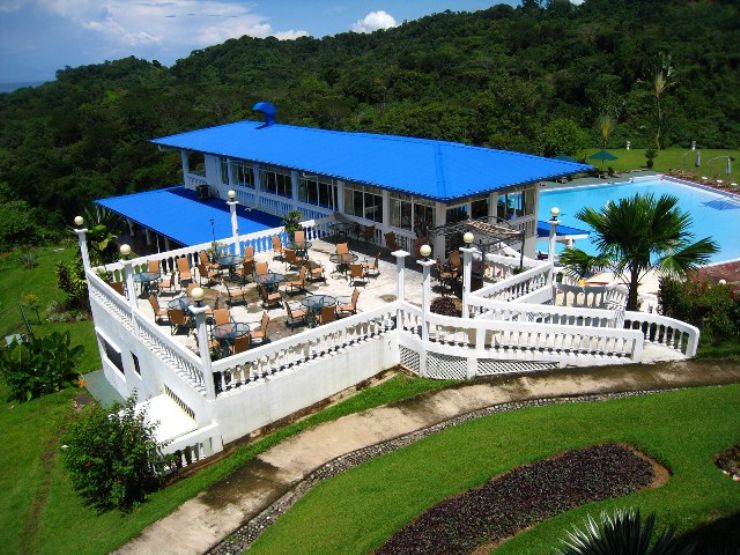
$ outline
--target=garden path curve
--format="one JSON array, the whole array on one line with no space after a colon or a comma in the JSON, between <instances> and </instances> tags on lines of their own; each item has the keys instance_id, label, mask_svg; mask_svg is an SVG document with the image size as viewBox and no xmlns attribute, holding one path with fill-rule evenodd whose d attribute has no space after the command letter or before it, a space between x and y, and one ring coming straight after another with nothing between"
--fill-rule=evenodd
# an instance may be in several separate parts
<instances>
[{"instance_id":1,"label":"garden path curve","mask_svg":"<svg viewBox=\"0 0 740 555\"><path fill-rule=\"evenodd\" d=\"M425 394L413 399L371 409L317 425L285 440L256 457L233 474L184 503L168 516L152 524L139 535L117 551L123 554L196 554L206 552L246 521L254 517L320 466L350 452L428 427L469 412L498 404L554 397L663 389L731 383L740 383L740 364L680 362L652 366L636 365L590 369L569 369L472 383Z\"/></svg>"}]
</instances>

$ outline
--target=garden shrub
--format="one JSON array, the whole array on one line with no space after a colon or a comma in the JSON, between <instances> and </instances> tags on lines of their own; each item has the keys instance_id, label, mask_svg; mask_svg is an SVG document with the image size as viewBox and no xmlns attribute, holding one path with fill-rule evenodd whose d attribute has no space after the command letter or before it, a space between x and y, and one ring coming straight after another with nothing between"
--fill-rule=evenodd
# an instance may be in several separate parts
<instances>
[{"instance_id":1,"label":"garden shrub","mask_svg":"<svg viewBox=\"0 0 740 555\"><path fill-rule=\"evenodd\" d=\"M60 261L57 265L56 269L57 277L57 284L60 290L66 294L67 300L67 308L72 309L89 311L89 302L87 284L81 262L79 260L69 264Z\"/></svg>"},{"instance_id":2,"label":"garden shrub","mask_svg":"<svg viewBox=\"0 0 740 555\"><path fill-rule=\"evenodd\" d=\"M458 306L453 297L445 296L441 296L432 300L430 307L431 312L446 316L461 317L461 310Z\"/></svg>"},{"instance_id":3,"label":"garden shrub","mask_svg":"<svg viewBox=\"0 0 740 555\"><path fill-rule=\"evenodd\" d=\"M57 392L77 381L78 375L75 366L83 351L83 347L78 345L72 346L69 333L54 332L44 337L37 337L31 334L24 343L15 341L7 350L0 351L0 375L10 389L10 398L23 401L27 401L49 393Z\"/></svg>"},{"instance_id":4,"label":"garden shrub","mask_svg":"<svg viewBox=\"0 0 740 555\"><path fill-rule=\"evenodd\" d=\"M107 411L96 403L86 406L75 418L62 438L63 464L69 475L74 488L86 503L100 510L116 508L126 511L145 499L148 494L158 488L162 479L157 470L162 445L158 445L154 436L156 425L148 422L145 410L136 411L136 395L127 399L124 405L115 404Z\"/></svg>"},{"instance_id":5,"label":"garden shrub","mask_svg":"<svg viewBox=\"0 0 740 555\"><path fill-rule=\"evenodd\" d=\"M740 334L740 300L728 285L715 283L707 280L688 280L684 281L668 278L661 279L659 294L659 304L661 313L667 316L687 322L699 328L702 334L704 341L718 343L733 338L737 339Z\"/></svg>"}]
</instances>

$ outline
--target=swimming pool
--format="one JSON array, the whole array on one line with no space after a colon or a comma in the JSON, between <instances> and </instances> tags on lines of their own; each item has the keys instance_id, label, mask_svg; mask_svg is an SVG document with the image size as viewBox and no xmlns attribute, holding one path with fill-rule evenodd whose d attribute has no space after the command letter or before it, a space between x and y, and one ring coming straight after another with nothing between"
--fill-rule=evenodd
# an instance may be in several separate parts
<instances>
[{"instance_id":1,"label":"swimming pool","mask_svg":"<svg viewBox=\"0 0 740 555\"><path fill-rule=\"evenodd\" d=\"M589 228L574 216L583 207L601 208L608 202L639 194L651 193L655 195L670 194L678 197L681 210L689 212L693 220L691 228L696 239L710 236L719 244L720 251L711 257L711 262L720 262L740 258L740 202L723 195L669 180L650 180L631 183L586 186L552 190L544 190L540 192L539 210L539 220L550 220L550 207L557 206L561 211L560 219L564 225L582 229ZM590 239L581 239L576 241L576 247L591 253L597 252ZM547 242L538 243L538 249L547 250Z\"/></svg>"}]
</instances>

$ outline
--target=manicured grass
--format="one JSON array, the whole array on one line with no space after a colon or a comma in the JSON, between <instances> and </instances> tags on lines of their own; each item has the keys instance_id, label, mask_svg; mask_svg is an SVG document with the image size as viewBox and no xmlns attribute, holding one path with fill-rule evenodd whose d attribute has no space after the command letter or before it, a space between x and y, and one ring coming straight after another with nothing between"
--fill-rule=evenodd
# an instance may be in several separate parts
<instances>
[{"instance_id":1,"label":"manicured grass","mask_svg":"<svg viewBox=\"0 0 740 555\"><path fill-rule=\"evenodd\" d=\"M99 514L81 504L62 468L59 456L59 437L65 421L71 414L71 400L76 392L72 389L24 404L3 404L0 416L0 442L7 447L0 456L3 472L0 480L4 493L0 506L0 543L6 552L19 552L21 545L27 546L29 552L50 553L104 553L116 548L153 522L165 516L182 503L213 483L225 477L250 459L286 438L316 424L368 408L415 396L422 392L444 387L452 383L397 376L374 388L363 391L348 399L250 444L241 446L225 459L153 495L146 503L125 515L115 511Z\"/></svg>"},{"instance_id":2,"label":"manicured grass","mask_svg":"<svg viewBox=\"0 0 740 555\"><path fill-rule=\"evenodd\" d=\"M694 166L696 152L691 153L690 149L683 149L671 148L660 151L654 161L653 170L663 172L672 169L679 169L692 172L699 176L718 178L728 181L740 182L740 150L727 150L701 149L702 165L698 168ZM606 149L619 158L611 162L604 162L603 167L605 169L610 166L619 172L645 168L646 160L644 155L645 149L632 149L628 151L624 149ZM732 172L729 177L725 173L726 159L709 161L718 156L731 156L736 159L732 165ZM601 161L587 160L587 162L597 168L601 168ZM588 156L602 149L594 148L587 151Z\"/></svg>"},{"instance_id":3,"label":"manicured grass","mask_svg":"<svg viewBox=\"0 0 740 555\"><path fill-rule=\"evenodd\" d=\"M367 553L383 544L391 535L429 507L450 496L476 486L507 470L563 451L609 441L632 443L667 466L673 474L668 484L658 489L641 491L622 498L587 505L551 519L503 544L496 554L550 553L568 528L590 514L616 507L638 506L644 512L656 511L660 524L674 523L682 532L740 510L740 489L714 467L711 455L738 441L737 415L740 410L740 385L702 388L613 401L532 408L471 421L374 460L318 485L261 537L252 549L256 553Z\"/></svg>"}]
</instances>

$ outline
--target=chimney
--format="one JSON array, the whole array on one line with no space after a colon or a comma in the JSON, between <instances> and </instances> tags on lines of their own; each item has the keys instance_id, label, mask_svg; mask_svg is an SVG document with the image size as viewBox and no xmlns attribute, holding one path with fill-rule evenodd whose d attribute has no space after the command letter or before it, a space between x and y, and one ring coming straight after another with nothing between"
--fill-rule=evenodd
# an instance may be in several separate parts
<instances>
[{"instance_id":1,"label":"chimney","mask_svg":"<svg viewBox=\"0 0 740 555\"><path fill-rule=\"evenodd\" d=\"M269 126L275 122L276 111L276 107L270 102L264 101L255 103L251 110L253 111L262 113L265 119L265 123L259 128L261 128Z\"/></svg>"}]
</instances>

